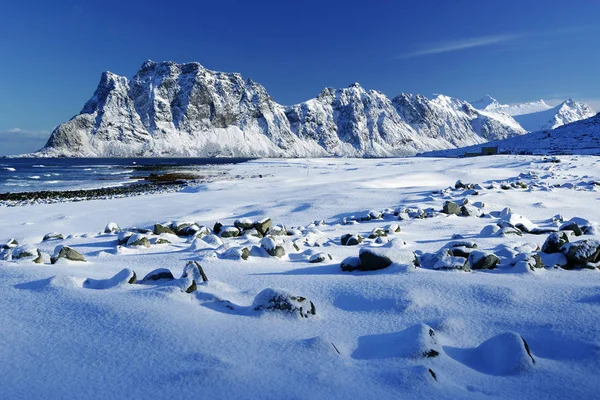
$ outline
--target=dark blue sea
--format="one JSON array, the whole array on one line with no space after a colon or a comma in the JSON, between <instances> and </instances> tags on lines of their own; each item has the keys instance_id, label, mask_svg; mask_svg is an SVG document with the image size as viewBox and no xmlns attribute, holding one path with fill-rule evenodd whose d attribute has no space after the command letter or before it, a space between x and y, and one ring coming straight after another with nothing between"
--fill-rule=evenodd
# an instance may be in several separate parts
<instances>
[{"instance_id":1,"label":"dark blue sea","mask_svg":"<svg viewBox=\"0 0 600 400\"><path fill-rule=\"evenodd\" d=\"M250 159L234 158L0 158L0 193L15 192L48 191L105 188L143 182L144 177L152 173L159 174L174 172L191 172L204 175L211 175L220 174L226 169L226 165L248 161Z\"/></svg>"}]
</instances>

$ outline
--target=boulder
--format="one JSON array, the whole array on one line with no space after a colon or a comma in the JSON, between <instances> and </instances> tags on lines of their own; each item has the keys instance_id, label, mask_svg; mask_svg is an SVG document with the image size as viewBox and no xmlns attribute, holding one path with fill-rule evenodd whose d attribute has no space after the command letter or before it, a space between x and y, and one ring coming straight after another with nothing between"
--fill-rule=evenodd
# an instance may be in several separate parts
<instances>
[{"instance_id":1,"label":"boulder","mask_svg":"<svg viewBox=\"0 0 600 400\"><path fill-rule=\"evenodd\" d=\"M267 232L267 235L274 236L287 236L288 234L286 227L282 225L274 225L269 228Z\"/></svg>"},{"instance_id":2,"label":"boulder","mask_svg":"<svg viewBox=\"0 0 600 400\"><path fill-rule=\"evenodd\" d=\"M43 237L42 241L57 240L63 240L64 238L64 237L61 233L55 232L50 232L52 233L48 233Z\"/></svg>"},{"instance_id":3,"label":"boulder","mask_svg":"<svg viewBox=\"0 0 600 400\"><path fill-rule=\"evenodd\" d=\"M250 254L250 250L246 247L232 247L219 254L219 257L223 259L242 260L246 260L249 258Z\"/></svg>"},{"instance_id":4,"label":"boulder","mask_svg":"<svg viewBox=\"0 0 600 400\"><path fill-rule=\"evenodd\" d=\"M175 279L172 273L169 269L164 268L160 268L154 270L150 272L143 278L142 283L147 283L159 281L164 280L173 280Z\"/></svg>"},{"instance_id":5,"label":"boulder","mask_svg":"<svg viewBox=\"0 0 600 400\"><path fill-rule=\"evenodd\" d=\"M54 253L55 255L51 259L51 263L53 264L57 262L60 258L64 258L68 260L74 261L85 262L85 258L78 252L70 247L66 246L56 246Z\"/></svg>"},{"instance_id":6,"label":"boulder","mask_svg":"<svg viewBox=\"0 0 600 400\"><path fill-rule=\"evenodd\" d=\"M446 214L452 215L458 215L461 213L461 209L458 204L452 201L446 201L443 206L442 212Z\"/></svg>"},{"instance_id":7,"label":"boulder","mask_svg":"<svg viewBox=\"0 0 600 400\"><path fill-rule=\"evenodd\" d=\"M118 245L126 245L130 237L131 237L135 234L133 232L125 231L121 231L118 233L117 240Z\"/></svg>"},{"instance_id":8,"label":"boulder","mask_svg":"<svg viewBox=\"0 0 600 400\"><path fill-rule=\"evenodd\" d=\"M242 230L247 230L253 228L254 228L254 223L251 219L241 218L243 219L238 219L234 221L234 226L239 229Z\"/></svg>"},{"instance_id":9,"label":"boulder","mask_svg":"<svg viewBox=\"0 0 600 400\"><path fill-rule=\"evenodd\" d=\"M157 238L155 242L155 244L159 245L160 244L168 244L172 243L168 240L164 238Z\"/></svg>"},{"instance_id":10,"label":"boulder","mask_svg":"<svg viewBox=\"0 0 600 400\"><path fill-rule=\"evenodd\" d=\"M280 312L302 318L308 318L316 315L316 309L313 302L303 297L294 295L282 290L269 288L260 292L255 298L252 306L255 311L261 311Z\"/></svg>"},{"instance_id":11,"label":"boulder","mask_svg":"<svg viewBox=\"0 0 600 400\"><path fill-rule=\"evenodd\" d=\"M240 231L237 227L231 226L224 226L220 229L219 233L222 238L227 238L236 237L240 236L241 232Z\"/></svg>"},{"instance_id":12,"label":"boulder","mask_svg":"<svg viewBox=\"0 0 600 400\"><path fill-rule=\"evenodd\" d=\"M128 284L136 284L137 278L135 272L127 268L122 270L118 273L112 277L107 279L97 279L87 278L83 283L83 288L94 289L108 289L122 286Z\"/></svg>"},{"instance_id":13,"label":"boulder","mask_svg":"<svg viewBox=\"0 0 600 400\"><path fill-rule=\"evenodd\" d=\"M324 252L320 252L310 256L309 261L309 263L318 263L323 262L328 260L332 260L332 256Z\"/></svg>"},{"instance_id":14,"label":"boulder","mask_svg":"<svg viewBox=\"0 0 600 400\"><path fill-rule=\"evenodd\" d=\"M587 266L585 265L589 263L596 263L600 261L600 241L591 239L581 240L581 241L566 243L561 247L560 252L566 256L568 263L564 268L568 269Z\"/></svg>"},{"instance_id":15,"label":"boulder","mask_svg":"<svg viewBox=\"0 0 600 400\"><path fill-rule=\"evenodd\" d=\"M103 232L106 234L116 233L120 231L121 230L119 226L115 223L113 222L111 222L107 224Z\"/></svg>"},{"instance_id":16,"label":"boulder","mask_svg":"<svg viewBox=\"0 0 600 400\"><path fill-rule=\"evenodd\" d=\"M272 222L270 218L265 218L263 219L254 223L254 228L263 236L265 236L267 232L272 225Z\"/></svg>"},{"instance_id":17,"label":"boulder","mask_svg":"<svg viewBox=\"0 0 600 400\"><path fill-rule=\"evenodd\" d=\"M460 207L462 217L463 216L470 217L479 217L483 215L483 212L478 208L474 206L469 204L466 204Z\"/></svg>"},{"instance_id":18,"label":"boulder","mask_svg":"<svg viewBox=\"0 0 600 400\"><path fill-rule=\"evenodd\" d=\"M16 260L18 260L28 258L32 258L37 256L39 251L38 249L25 245L17 247L12 250L12 258Z\"/></svg>"},{"instance_id":19,"label":"boulder","mask_svg":"<svg viewBox=\"0 0 600 400\"><path fill-rule=\"evenodd\" d=\"M175 234L175 232L168 226L163 224L157 223L156 223L153 228L153 232L155 235L159 235L164 233L171 234Z\"/></svg>"},{"instance_id":20,"label":"boulder","mask_svg":"<svg viewBox=\"0 0 600 400\"><path fill-rule=\"evenodd\" d=\"M178 236L193 236L202 229L200 226L194 222L175 222L171 224L172 231Z\"/></svg>"},{"instance_id":21,"label":"boulder","mask_svg":"<svg viewBox=\"0 0 600 400\"><path fill-rule=\"evenodd\" d=\"M368 214L369 220L374 219L381 219L383 218L383 214L380 212L374 210L370 210Z\"/></svg>"},{"instance_id":22,"label":"boulder","mask_svg":"<svg viewBox=\"0 0 600 400\"><path fill-rule=\"evenodd\" d=\"M6 250L15 248L15 247L19 246L19 244L17 240L13 238L6 243L2 245L2 249Z\"/></svg>"},{"instance_id":23,"label":"boulder","mask_svg":"<svg viewBox=\"0 0 600 400\"><path fill-rule=\"evenodd\" d=\"M401 233L401 228L399 224L393 223L395 224L391 224L384 230L389 234Z\"/></svg>"},{"instance_id":24,"label":"boulder","mask_svg":"<svg viewBox=\"0 0 600 400\"><path fill-rule=\"evenodd\" d=\"M270 256L281 258L282 257L286 254L285 250L282 246L277 244L277 243L273 238L269 237L264 237L260 242L262 248L264 248Z\"/></svg>"},{"instance_id":25,"label":"boulder","mask_svg":"<svg viewBox=\"0 0 600 400\"><path fill-rule=\"evenodd\" d=\"M363 238L359 235L346 234L341 237L341 244L344 246L350 246L357 245L363 242Z\"/></svg>"},{"instance_id":26,"label":"boulder","mask_svg":"<svg viewBox=\"0 0 600 400\"><path fill-rule=\"evenodd\" d=\"M211 232L209 228L205 226L198 226L198 230L196 231L194 235L194 239L199 239L203 238L203 237L211 234Z\"/></svg>"},{"instance_id":27,"label":"boulder","mask_svg":"<svg viewBox=\"0 0 600 400\"><path fill-rule=\"evenodd\" d=\"M359 257L347 257L340 264L342 271L349 272L357 270L360 270L361 262Z\"/></svg>"},{"instance_id":28,"label":"boulder","mask_svg":"<svg viewBox=\"0 0 600 400\"><path fill-rule=\"evenodd\" d=\"M379 252L375 249L366 248L362 248L359 252L360 264L360 271L370 271L383 269L388 267L392 264L392 260L386 255L381 252Z\"/></svg>"},{"instance_id":29,"label":"boulder","mask_svg":"<svg viewBox=\"0 0 600 400\"><path fill-rule=\"evenodd\" d=\"M381 228L374 228L371 233L368 237L370 239L375 239L381 237L386 237L387 235L387 233L385 229Z\"/></svg>"},{"instance_id":30,"label":"boulder","mask_svg":"<svg viewBox=\"0 0 600 400\"><path fill-rule=\"evenodd\" d=\"M551 254L552 253L559 253L562 246L569 242L568 235L564 232L556 232L550 234L545 241L543 245L541 250L545 253Z\"/></svg>"},{"instance_id":31,"label":"boulder","mask_svg":"<svg viewBox=\"0 0 600 400\"><path fill-rule=\"evenodd\" d=\"M139 234L135 234L128 238L127 242L127 246L134 247L138 246L142 246L148 248L150 247L150 243L149 239L145 235Z\"/></svg>"},{"instance_id":32,"label":"boulder","mask_svg":"<svg viewBox=\"0 0 600 400\"><path fill-rule=\"evenodd\" d=\"M215 235L218 235L220 232L223 225L221 222L216 222L213 227L213 231Z\"/></svg>"},{"instance_id":33,"label":"boulder","mask_svg":"<svg viewBox=\"0 0 600 400\"><path fill-rule=\"evenodd\" d=\"M494 269L500 261L499 257L491 253L487 253L479 250L475 250L470 253L468 257L469 264L471 269L475 270L488 269Z\"/></svg>"},{"instance_id":34,"label":"boulder","mask_svg":"<svg viewBox=\"0 0 600 400\"><path fill-rule=\"evenodd\" d=\"M559 227L560 232L561 231L571 231L576 235L574 236L579 236L583 234L582 230L576 222L572 221L567 221Z\"/></svg>"}]
</instances>

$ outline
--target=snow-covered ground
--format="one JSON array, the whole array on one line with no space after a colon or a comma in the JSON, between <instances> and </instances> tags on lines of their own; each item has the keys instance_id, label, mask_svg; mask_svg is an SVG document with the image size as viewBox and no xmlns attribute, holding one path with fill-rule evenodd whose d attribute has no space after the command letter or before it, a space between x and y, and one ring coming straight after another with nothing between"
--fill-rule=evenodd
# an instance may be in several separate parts
<instances>
[{"instance_id":1,"label":"snow-covered ground","mask_svg":"<svg viewBox=\"0 0 600 400\"><path fill-rule=\"evenodd\" d=\"M2 252L8 260L30 250L34 255L0 262L0 398L12 399L201 397L206 398L379 398L596 398L600 388L597 372L600 366L600 272L593 264L569 270L553 266L565 263L570 244L560 253L538 253L550 233L572 218L585 235L567 235L570 242L588 241L586 249L595 249L600 215L600 159L582 156L560 157L560 163L533 156L496 156L465 159L327 159L259 160L231 166L231 175L259 176L263 178L218 181L179 192L120 199L0 208L0 243L16 238L20 246ZM212 228L217 220L228 226L267 219L284 226L288 234L267 240L248 235L237 238L206 237L199 239L169 234L137 236L119 247L126 234L102 233L110 221L124 228L153 228L155 223L190 221ZM465 260L455 252L473 252L472 241L479 247L470 258L472 269L485 253L499 256L497 268L490 270L434 269L464 266ZM342 271L340 263L355 265L359 251L365 256L361 267L385 254L393 264L377 271ZM88 261L50 260L57 246L68 246ZM448 199L461 206L466 198L465 211L482 217L439 214ZM170 270L176 279L140 282L148 272L162 267ZM357 246L341 246L344 234L360 235L366 239ZM209 281L203 280L189 260L198 261ZM387 237L368 239L378 227L388 231ZM61 233L66 239L41 240L49 232ZM148 237L151 247L131 246L143 236ZM39 248L43 265L32 262ZM456 245L453 255L439 249ZM193 278L198 289L187 294ZM415 268L413 251L422 264ZM459 178L467 187L454 188ZM282 249L283 257L269 256ZM310 264L322 254L324 261ZM160 238L172 243L154 244Z\"/></svg>"}]
</instances>

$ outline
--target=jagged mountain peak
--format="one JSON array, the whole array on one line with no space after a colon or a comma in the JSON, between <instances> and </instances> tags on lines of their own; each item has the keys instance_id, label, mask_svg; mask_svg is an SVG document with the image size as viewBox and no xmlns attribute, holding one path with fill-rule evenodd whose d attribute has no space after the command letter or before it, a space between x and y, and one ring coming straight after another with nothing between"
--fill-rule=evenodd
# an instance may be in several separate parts
<instances>
[{"instance_id":1,"label":"jagged mountain peak","mask_svg":"<svg viewBox=\"0 0 600 400\"><path fill-rule=\"evenodd\" d=\"M284 156L288 157L333 155L346 156L382 156L409 155L429 149L440 149L485 142L490 139L522 134L523 130L511 118L497 119L476 110L461 100L445 96L430 100L421 95L399 95L392 100L377 90L365 90L358 82L341 89L325 88L316 98L288 107L276 103L261 84L249 79L244 80L240 74L212 71L197 63L156 62L148 59L131 79L108 73L103 74L97 89L80 114L56 128L40 156L237 156L263 157Z\"/></svg>"}]
</instances>

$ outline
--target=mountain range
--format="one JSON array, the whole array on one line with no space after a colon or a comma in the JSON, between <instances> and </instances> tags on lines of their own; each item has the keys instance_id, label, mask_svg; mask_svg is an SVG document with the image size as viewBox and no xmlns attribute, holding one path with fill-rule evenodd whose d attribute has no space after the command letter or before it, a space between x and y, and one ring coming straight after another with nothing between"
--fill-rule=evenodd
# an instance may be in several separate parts
<instances>
[{"instance_id":1,"label":"mountain range","mask_svg":"<svg viewBox=\"0 0 600 400\"><path fill-rule=\"evenodd\" d=\"M487 95L475 102L471 102L471 105L477 109L495 113L504 113L511 116L526 130L530 132L553 129L569 123L592 117L596 113L586 104L576 102L569 98L561 103L554 107L547 104L542 100L531 102L512 104L501 104L491 96Z\"/></svg>"},{"instance_id":2,"label":"mountain range","mask_svg":"<svg viewBox=\"0 0 600 400\"><path fill-rule=\"evenodd\" d=\"M103 73L97 89L80 113L54 130L45 147L32 155L51 157L131 157L150 156L241 157L304 157L327 156L370 157L404 156L426 151L462 147L522 135L527 132L509 112L493 107L493 101L484 106L441 95L431 99L421 95L402 94L390 99L380 92L363 88L357 83L341 89L325 88L316 98L291 106L281 105L274 101L263 86L249 79L244 80L240 74L212 71L197 63L155 62L148 60L131 79L108 72ZM576 119L580 109L586 110L590 107L564 102L565 109L576 105L579 109L572 113L562 113Z\"/></svg>"}]
</instances>

